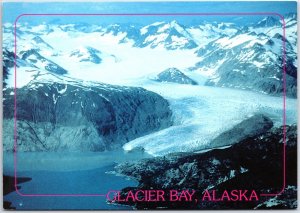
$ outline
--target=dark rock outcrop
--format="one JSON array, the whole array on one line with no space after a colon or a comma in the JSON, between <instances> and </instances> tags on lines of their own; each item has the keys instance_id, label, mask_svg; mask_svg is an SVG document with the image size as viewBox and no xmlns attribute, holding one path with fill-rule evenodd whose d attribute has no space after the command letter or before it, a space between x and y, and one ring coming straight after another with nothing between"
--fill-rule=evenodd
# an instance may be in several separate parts
<instances>
[{"instance_id":1,"label":"dark rock outcrop","mask_svg":"<svg viewBox=\"0 0 300 213\"><path fill-rule=\"evenodd\" d=\"M171 112L168 102L160 96L155 93L139 88L115 86L104 84L96 84L92 86L87 86L56 83L45 83L35 82L17 90L17 121L18 151L57 151L61 150L84 151L98 151L109 150L121 147L125 143L136 138L167 127L172 125L171 116ZM12 89L6 89L4 93L4 151L13 151L13 142L14 94Z\"/></svg>"},{"instance_id":2,"label":"dark rock outcrop","mask_svg":"<svg viewBox=\"0 0 300 213\"><path fill-rule=\"evenodd\" d=\"M258 205L255 209L296 209L297 207L297 200L294 198L297 198L297 187L295 186L287 186L284 191L284 193L278 195L269 199L268 199L264 202Z\"/></svg>"},{"instance_id":3,"label":"dark rock outcrop","mask_svg":"<svg viewBox=\"0 0 300 213\"><path fill-rule=\"evenodd\" d=\"M44 57L35 49L31 49L26 51L21 51L20 53L22 56L22 60L27 62L32 65L30 66L36 67L47 70L49 72L61 75L69 73L66 70L57 64L50 60ZM38 67L38 62L42 62L43 66L44 67Z\"/></svg>"},{"instance_id":4,"label":"dark rock outcrop","mask_svg":"<svg viewBox=\"0 0 300 213\"><path fill-rule=\"evenodd\" d=\"M3 176L3 196L4 196L16 190L15 187L15 177L4 175ZM3 208L8 210L9 209L11 210L16 209L13 205L12 207L12 203L7 201L3 201ZM17 181L18 184L30 181L31 179L32 178L24 177L19 177L18 176ZM17 189L19 189L22 187L17 185Z\"/></svg>"},{"instance_id":5,"label":"dark rock outcrop","mask_svg":"<svg viewBox=\"0 0 300 213\"><path fill-rule=\"evenodd\" d=\"M15 177L4 175L3 176L3 195L6 195L16 190L15 187ZM31 180L33 179L26 177L19 177L18 176L17 181L18 184L30 181ZM16 187L19 189L22 187L18 186Z\"/></svg>"},{"instance_id":6,"label":"dark rock outcrop","mask_svg":"<svg viewBox=\"0 0 300 213\"><path fill-rule=\"evenodd\" d=\"M224 146L231 145L249 137L253 137L262 134L266 132L273 127L273 123L272 120L265 116L261 114L257 114L247 119L236 125L231 129L222 133L214 139L212 140L210 144L214 147L219 147Z\"/></svg>"},{"instance_id":7,"label":"dark rock outcrop","mask_svg":"<svg viewBox=\"0 0 300 213\"><path fill-rule=\"evenodd\" d=\"M14 53L9 51L10 50L4 49L2 55L3 53L3 89L7 85L5 81L8 79L9 71L9 69L13 67L14 65Z\"/></svg>"},{"instance_id":8,"label":"dark rock outcrop","mask_svg":"<svg viewBox=\"0 0 300 213\"><path fill-rule=\"evenodd\" d=\"M275 128L257 137L249 137L225 149L216 149L203 153L179 153L151 159L146 159L136 163L129 163L118 165L116 171L124 175L132 177L140 182L138 187L124 188L120 194L123 199L129 191L136 191L139 189L163 189L167 194L169 189L184 190L195 190L198 201L188 202L184 201L170 202L169 200L157 202L120 202L120 204L128 204L133 206L138 209L158 209L162 208L171 209L243 209L266 208L280 208L285 209L296 208L297 165L297 127L293 125L291 126L286 126L286 187L283 193L274 198L270 197L260 196L260 194L273 194L281 191L283 184L283 135L284 127ZM255 190L259 195L259 201L237 202L221 201L217 202L203 201L201 199L205 190L216 190L216 193L220 193L225 190L230 191L236 189L249 190ZM277 199L276 205L266 204L271 199Z\"/></svg>"},{"instance_id":9,"label":"dark rock outcrop","mask_svg":"<svg viewBox=\"0 0 300 213\"><path fill-rule=\"evenodd\" d=\"M15 210L16 208L12 206L12 203L7 201L3 201L3 209L5 209L9 210L7 209L11 210Z\"/></svg>"},{"instance_id":10,"label":"dark rock outcrop","mask_svg":"<svg viewBox=\"0 0 300 213\"><path fill-rule=\"evenodd\" d=\"M158 74L157 78L154 80L161 82L170 82L182 84L186 84L197 85L198 83L184 74L179 70L175 68L170 68Z\"/></svg>"}]
</instances>

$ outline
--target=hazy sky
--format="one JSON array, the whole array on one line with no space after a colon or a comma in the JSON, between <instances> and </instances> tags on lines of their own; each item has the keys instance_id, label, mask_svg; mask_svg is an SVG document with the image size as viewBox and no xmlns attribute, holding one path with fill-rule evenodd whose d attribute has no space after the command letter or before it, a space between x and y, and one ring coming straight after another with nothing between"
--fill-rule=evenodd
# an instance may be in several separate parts
<instances>
[{"instance_id":1,"label":"hazy sky","mask_svg":"<svg viewBox=\"0 0 300 213\"><path fill-rule=\"evenodd\" d=\"M258 2L253 1L251 2L131 2L127 3L123 2L96 2L72 3L68 2L60 3L55 2L49 3L25 3L27 2L17 3L7 2L3 4L3 22L14 22L17 16L21 14L28 13L40 14L45 13L55 13L59 14L66 13L79 13L83 14L96 13L205 13L254 12L274 12L284 15L291 12L296 12L296 2L289 1L281 2L280 1ZM241 24L255 22L263 17L261 16L209 16L193 16L183 17L185 16L170 17L152 16L148 17L114 16L110 17L104 16L94 16L90 17L74 16L70 17L58 16L24 16L18 21L25 21L37 24L44 22L71 23L77 22L98 23L121 23L128 22L144 24L148 24L157 21L167 21L175 19L182 23L187 25L196 23L200 21L221 21L234 22Z\"/></svg>"}]
</instances>

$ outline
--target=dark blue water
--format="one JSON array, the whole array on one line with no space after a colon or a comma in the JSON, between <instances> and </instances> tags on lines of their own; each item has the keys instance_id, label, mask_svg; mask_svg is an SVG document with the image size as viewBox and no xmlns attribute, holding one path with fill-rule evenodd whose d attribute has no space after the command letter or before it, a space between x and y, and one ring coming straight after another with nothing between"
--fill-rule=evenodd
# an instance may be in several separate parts
<instances>
[{"instance_id":1,"label":"dark blue water","mask_svg":"<svg viewBox=\"0 0 300 213\"><path fill-rule=\"evenodd\" d=\"M111 190L119 190L128 186L136 186L137 182L127 178L108 173L106 171L112 171L114 166L121 158L119 152L118 159L105 157L105 164L102 158L95 158L95 153L80 155L67 163L66 159L73 155L68 155L64 158L55 158L56 154L50 153L36 154L24 153L19 156L17 177L32 177L31 181L19 184L21 188L19 191L23 194L105 194ZM126 206L107 204L105 196L85 197L80 196L78 197L31 197L21 196L15 192L5 195L3 200L12 202L12 205L18 209L28 210L41 209L47 210L54 209L58 210L75 209L81 210L96 209L131 209ZM4 174L13 176L13 171L10 166L12 161L10 155L4 155L6 160L4 160ZM123 161L127 160L128 155L124 155L125 159ZM30 164L32 165L32 170L29 170ZM75 167L77 162L80 167ZM56 162L57 169L54 168Z\"/></svg>"}]
</instances>

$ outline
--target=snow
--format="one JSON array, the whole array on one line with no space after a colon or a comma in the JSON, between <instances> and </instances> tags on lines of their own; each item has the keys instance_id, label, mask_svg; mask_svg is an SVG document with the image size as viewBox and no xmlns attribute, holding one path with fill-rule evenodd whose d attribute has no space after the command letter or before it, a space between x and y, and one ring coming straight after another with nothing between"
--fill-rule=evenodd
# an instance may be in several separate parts
<instances>
[{"instance_id":1,"label":"snow","mask_svg":"<svg viewBox=\"0 0 300 213\"><path fill-rule=\"evenodd\" d=\"M196 42L199 46L200 47L202 47L214 39L210 38L207 37L210 35L206 35L201 29L197 28L192 28L188 30L189 32L192 36Z\"/></svg>"},{"instance_id":2,"label":"snow","mask_svg":"<svg viewBox=\"0 0 300 213\"><path fill-rule=\"evenodd\" d=\"M251 40L248 44L243 48L250 48L254 46L256 44L258 44L265 45L268 40L269 39L264 39L260 40L256 39Z\"/></svg>"},{"instance_id":3,"label":"snow","mask_svg":"<svg viewBox=\"0 0 300 213\"><path fill-rule=\"evenodd\" d=\"M222 58L224 59L219 60L215 63L210 66L205 66L199 67L196 71L197 74L201 76L203 76L207 78L212 77L210 76L214 76L215 81L213 82L217 82L218 79L216 74L218 69L226 60L226 58Z\"/></svg>"},{"instance_id":4,"label":"snow","mask_svg":"<svg viewBox=\"0 0 300 213\"><path fill-rule=\"evenodd\" d=\"M177 32L178 32L184 36L184 37L189 38L192 36L187 32L189 31L187 31L182 27L175 21L172 21L171 23L171 27L175 28Z\"/></svg>"},{"instance_id":5,"label":"snow","mask_svg":"<svg viewBox=\"0 0 300 213\"><path fill-rule=\"evenodd\" d=\"M35 26L32 26L31 31L31 32L40 33L42 31L48 30L47 29L47 25L43 24Z\"/></svg>"},{"instance_id":6,"label":"snow","mask_svg":"<svg viewBox=\"0 0 300 213\"><path fill-rule=\"evenodd\" d=\"M155 22L149 25L150 26L156 26L164 24L166 22Z\"/></svg>"},{"instance_id":7,"label":"snow","mask_svg":"<svg viewBox=\"0 0 300 213\"><path fill-rule=\"evenodd\" d=\"M184 69L197 62L198 58L192 51L186 50L178 50L170 51L163 49L159 49L147 47L143 48L133 48L130 43L119 44L119 37L110 35L101 36L97 33L81 34L79 33L76 37L74 36L65 40L58 39L56 36L55 39L51 33L48 35L44 35L43 38L48 43L56 50L60 52L69 52L70 47L79 46L92 46L102 52L106 53L103 57L102 63L95 66L94 64L84 63L73 60L68 54L64 54L58 57L54 56L49 57L50 60L58 64L63 64L65 69L69 71L69 76L72 77L88 81L97 81L114 84L126 84L126 82L160 72L170 67L171 65L180 69ZM116 60L113 56L117 56L118 60L116 63ZM143 60L141 60L141 56L145 56ZM145 64L149 64L152 66L145 66ZM180 60L183 58L187 58L184 60ZM155 43L159 42L157 39ZM158 60L162 58L165 60Z\"/></svg>"},{"instance_id":8,"label":"snow","mask_svg":"<svg viewBox=\"0 0 300 213\"><path fill-rule=\"evenodd\" d=\"M179 50L169 51L165 49L162 44L161 48L153 48L149 47L143 48L133 48L131 43L119 44L120 41L127 33L120 33L116 36L109 34L105 34L98 32L85 33L77 31L67 32L62 31L59 26L54 25L50 27L54 32L45 33L40 36L44 41L53 47L53 50L43 48L40 54L46 57L50 60L68 70L68 76L76 79L80 79L86 81L98 81L113 84L127 84L140 78L146 78L150 75L155 75L166 69L171 65L180 69L185 69L198 61L198 57L192 51L186 50ZM76 47L80 47L86 52L86 46L90 46L102 52L103 61L96 65L90 62L80 62L77 57L70 57L70 51ZM17 79L17 87L22 87L28 83L35 73L27 73L27 70L31 70L35 68L21 67L17 67L17 73L21 73L22 77ZM23 50L28 50L37 46L30 42L27 42L35 36L28 34L22 36L18 41L18 53ZM158 44L166 38L168 34L161 34L162 37L149 37L148 39L155 39L153 45ZM39 61L35 65L40 71L44 72L48 63ZM14 87L14 78L12 74L8 79L9 86ZM38 26L34 29L46 29L46 27ZM5 40L7 43L10 37L7 35ZM33 54L29 59L37 59ZM48 75L43 78L52 78ZM144 66L149 63L152 66ZM13 67L10 72L13 73ZM159 59L164 58L164 60Z\"/></svg>"},{"instance_id":9,"label":"snow","mask_svg":"<svg viewBox=\"0 0 300 213\"><path fill-rule=\"evenodd\" d=\"M266 34L267 36L272 37L277 34L283 35L283 31L282 26L276 26L274 27L267 28L261 27L262 28L257 28L249 27L250 31L257 33L257 34L262 33ZM289 28L289 24L287 24L286 25L286 29L285 27L286 37L291 44L293 44L292 47L294 52L297 52L297 32L296 34L297 28L292 26L290 27ZM281 46L279 47L283 47L282 46L282 41L278 42L280 43L276 42L274 43ZM288 23L289 23L289 22L289 20L286 20L286 23ZM290 23L293 24L293 21L290 22ZM279 48L277 47L276 47L277 49Z\"/></svg>"},{"instance_id":10,"label":"snow","mask_svg":"<svg viewBox=\"0 0 300 213\"><path fill-rule=\"evenodd\" d=\"M266 46L266 49L278 55L283 55L283 44L282 40L278 39L274 39L273 37L272 41L274 42L274 45L270 46Z\"/></svg>"},{"instance_id":11,"label":"snow","mask_svg":"<svg viewBox=\"0 0 300 213\"><path fill-rule=\"evenodd\" d=\"M188 40L187 39L182 37L180 38L176 36L171 36L172 42L172 46L179 46L184 45L188 43Z\"/></svg>"},{"instance_id":12,"label":"snow","mask_svg":"<svg viewBox=\"0 0 300 213\"><path fill-rule=\"evenodd\" d=\"M106 100L106 101L110 102L110 100L108 98L101 94L98 95ZM93 106L95 106L94 103Z\"/></svg>"},{"instance_id":13,"label":"snow","mask_svg":"<svg viewBox=\"0 0 300 213\"><path fill-rule=\"evenodd\" d=\"M252 61L252 62L255 66L259 68L263 68L265 64L264 62Z\"/></svg>"},{"instance_id":14,"label":"snow","mask_svg":"<svg viewBox=\"0 0 300 213\"><path fill-rule=\"evenodd\" d=\"M200 25L199 27L193 27L186 30L196 42L199 46L200 47L202 47L208 43L216 39L220 36L224 34L228 35L226 36L231 36L235 34L237 31L237 29L231 24L221 23L220 26L216 27L211 24ZM225 28L224 30L219 28L221 25L232 26L232 27Z\"/></svg>"},{"instance_id":15,"label":"snow","mask_svg":"<svg viewBox=\"0 0 300 213\"><path fill-rule=\"evenodd\" d=\"M148 31L148 26L141 28L140 32L142 36L143 35L146 34Z\"/></svg>"},{"instance_id":16,"label":"snow","mask_svg":"<svg viewBox=\"0 0 300 213\"><path fill-rule=\"evenodd\" d=\"M152 42L153 42L153 45L157 45L165 40L168 36L168 34L166 33L161 33L157 35L150 35L145 39L145 43Z\"/></svg>"},{"instance_id":17,"label":"snow","mask_svg":"<svg viewBox=\"0 0 300 213\"><path fill-rule=\"evenodd\" d=\"M254 55L255 57L255 50L251 49L247 54L242 54L238 56L238 57L240 61L248 62L252 60L254 61L253 58Z\"/></svg>"},{"instance_id":18,"label":"snow","mask_svg":"<svg viewBox=\"0 0 300 213\"><path fill-rule=\"evenodd\" d=\"M212 164L215 165L220 165L222 163L220 161L215 158L212 160Z\"/></svg>"},{"instance_id":19,"label":"snow","mask_svg":"<svg viewBox=\"0 0 300 213\"><path fill-rule=\"evenodd\" d=\"M5 28L9 28L13 27L13 24L8 22L7 22L3 24L4 29Z\"/></svg>"},{"instance_id":20,"label":"snow","mask_svg":"<svg viewBox=\"0 0 300 213\"><path fill-rule=\"evenodd\" d=\"M182 34L184 37L180 38L176 36L171 36L172 42L172 47L183 46L187 43L188 43L188 39L191 38L191 35L175 21L172 21L172 22L164 24L160 27L158 29L156 34L150 35L147 37L146 38L144 42L146 44L151 43L152 46L157 47L155 46L164 47L164 45L163 43L170 34L169 35L169 31L172 29L175 29L178 33ZM146 33L150 25L141 29L141 31L142 35Z\"/></svg>"},{"instance_id":21,"label":"snow","mask_svg":"<svg viewBox=\"0 0 300 213\"><path fill-rule=\"evenodd\" d=\"M127 151L137 147L143 147L147 153L156 156L161 156L173 152L186 152L210 148L209 142L219 134L231 128L238 123L256 113L263 113L271 117L275 122L276 127L282 125L282 98L259 94L253 92L222 88L223 89L204 86L178 85L167 83L162 84L158 83L144 83L143 87L151 91L158 93L168 100L173 114L174 126L168 128L143 137L138 138L127 143L122 147ZM297 120L293 115L293 109L296 109L297 100L292 99L287 99L287 123L293 123Z\"/></svg>"},{"instance_id":22,"label":"snow","mask_svg":"<svg viewBox=\"0 0 300 213\"><path fill-rule=\"evenodd\" d=\"M220 44L223 48L228 49L230 49L243 43L248 41L252 41L255 40L255 37L250 35L245 34L241 34L232 38L225 37L217 40L216 43Z\"/></svg>"},{"instance_id":23,"label":"snow","mask_svg":"<svg viewBox=\"0 0 300 213\"><path fill-rule=\"evenodd\" d=\"M59 91L57 87L57 91L59 94L64 94L67 90L67 85L64 86L66 87L61 90L60 89Z\"/></svg>"},{"instance_id":24,"label":"snow","mask_svg":"<svg viewBox=\"0 0 300 213\"><path fill-rule=\"evenodd\" d=\"M235 177L236 175L235 176L236 171L234 170L230 170L230 174L229 177L230 179Z\"/></svg>"},{"instance_id":25,"label":"snow","mask_svg":"<svg viewBox=\"0 0 300 213\"><path fill-rule=\"evenodd\" d=\"M271 76L273 77L269 77L269 79L274 79L279 81L280 79L276 76Z\"/></svg>"},{"instance_id":26,"label":"snow","mask_svg":"<svg viewBox=\"0 0 300 213\"><path fill-rule=\"evenodd\" d=\"M58 103L57 102L58 98L57 96L56 98L54 93L52 96L54 104Z\"/></svg>"},{"instance_id":27,"label":"snow","mask_svg":"<svg viewBox=\"0 0 300 213\"><path fill-rule=\"evenodd\" d=\"M172 26L170 24L166 24L164 25L158 29L157 33L163 33L164 32Z\"/></svg>"},{"instance_id":28,"label":"snow","mask_svg":"<svg viewBox=\"0 0 300 213\"><path fill-rule=\"evenodd\" d=\"M247 172L249 170L243 167L240 167L240 172L243 173Z\"/></svg>"},{"instance_id":29,"label":"snow","mask_svg":"<svg viewBox=\"0 0 300 213\"><path fill-rule=\"evenodd\" d=\"M16 83L16 87L19 88L24 86L28 84L34 77L35 72L32 72L32 67L19 67L17 68ZM15 87L15 73L11 71L9 76L8 74L7 85L10 87ZM13 69L14 68L10 69L13 70Z\"/></svg>"}]
</instances>

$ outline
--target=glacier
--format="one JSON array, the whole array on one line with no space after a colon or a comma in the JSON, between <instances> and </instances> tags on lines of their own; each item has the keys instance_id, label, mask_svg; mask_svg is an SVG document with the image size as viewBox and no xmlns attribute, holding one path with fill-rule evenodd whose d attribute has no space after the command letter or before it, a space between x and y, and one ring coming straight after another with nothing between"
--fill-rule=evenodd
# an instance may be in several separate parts
<instances>
[{"instance_id":1,"label":"glacier","mask_svg":"<svg viewBox=\"0 0 300 213\"><path fill-rule=\"evenodd\" d=\"M223 132L231 128L240 122L258 113L264 114L271 118L276 127L283 125L283 97L274 97L264 94L254 92L235 89L210 87L202 85L196 86L192 85L181 85L169 83L160 84L152 82L148 82L142 86L146 89L157 93L169 101L173 115L174 125L161 131L138 138L127 143L122 147L126 150L130 150L139 147L143 147L147 153L156 156L160 156L175 152L191 152L196 150L207 149L211 148L210 141ZM286 101L286 124L292 124L297 122L296 113L297 100L288 98Z\"/></svg>"}]
</instances>

